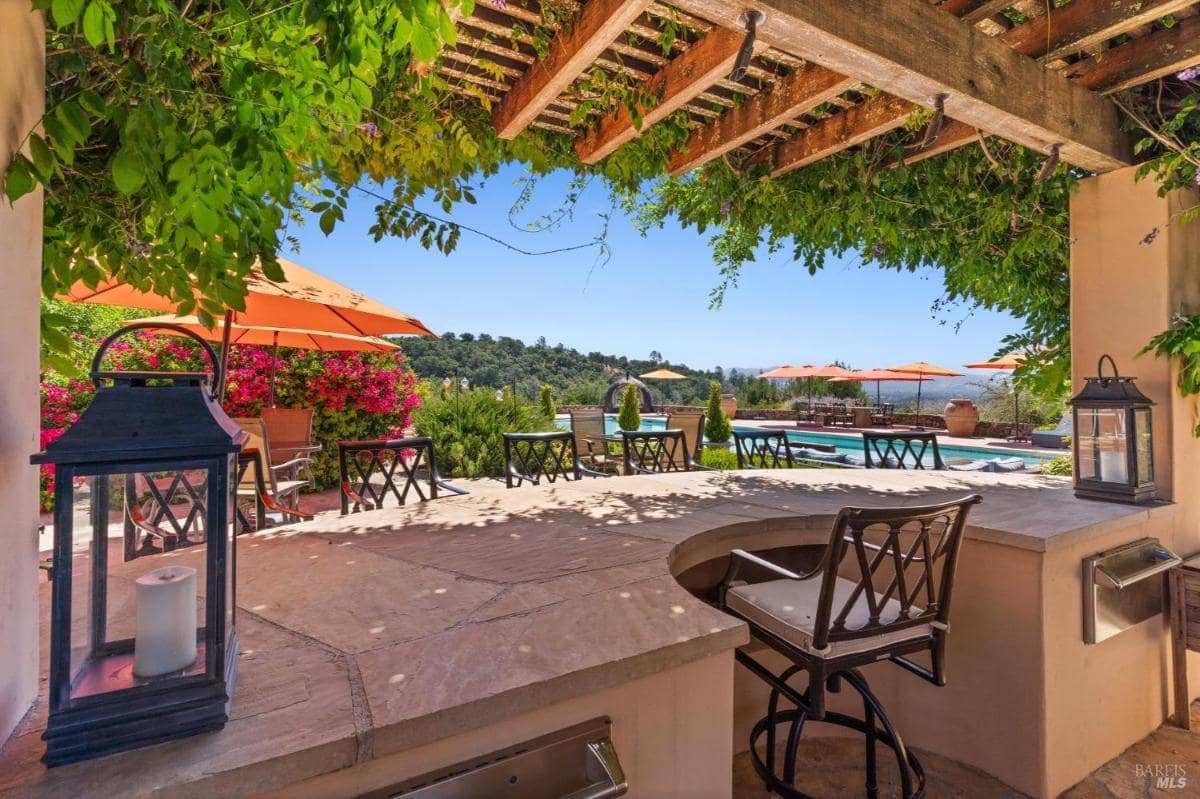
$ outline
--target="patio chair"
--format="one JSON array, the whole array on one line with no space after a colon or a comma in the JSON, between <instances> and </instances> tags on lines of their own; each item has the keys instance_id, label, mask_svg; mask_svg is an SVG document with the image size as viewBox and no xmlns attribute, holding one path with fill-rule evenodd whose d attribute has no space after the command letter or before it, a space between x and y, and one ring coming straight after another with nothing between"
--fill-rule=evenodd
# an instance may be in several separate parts
<instances>
[{"instance_id":1,"label":"patio chair","mask_svg":"<svg viewBox=\"0 0 1200 799\"><path fill-rule=\"evenodd\" d=\"M266 423L276 449L272 451L273 467L293 463L286 476L288 480L307 479L308 487L315 489L316 485L311 466L311 460L305 461L299 458L293 458L290 453L281 452L279 448L283 443L290 447L309 447L313 446L312 425L314 411L310 408L262 408L261 417Z\"/></svg>"},{"instance_id":2,"label":"patio chair","mask_svg":"<svg viewBox=\"0 0 1200 799\"><path fill-rule=\"evenodd\" d=\"M806 722L825 722L864 733L867 796L876 797L876 743L892 749L898 766L902 797L922 797L926 779L919 759L905 745L859 668L886 660L938 686L945 686L945 648L956 563L967 516L980 497L976 495L937 505L890 509L844 508L837 516L820 564L802 575L746 551L735 549L717 594L719 607L748 623L753 638L790 660L792 665L777 674L740 648L734 657L771 688L766 715L751 728L750 751L753 765L769 790L782 796L805 796L794 789L800 736ZM863 719L826 709L826 691L839 692L845 683L862 698ZM781 765L776 750L777 726L790 723ZM803 671L809 679L803 690L790 684L792 678ZM920 652L929 652L928 669L910 658ZM794 708L779 710L780 698L793 702Z\"/></svg>"},{"instance_id":3,"label":"patio chair","mask_svg":"<svg viewBox=\"0 0 1200 799\"><path fill-rule=\"evenodd\" d=\"M312 514L300 510L298 499L300 490L308 485L308 480L287 479L287 475L298 465L290 461L272 466L269 429L265 421L260 418L235 418L235 422L250 436L241 454L249 459L248 468L240 469L237 492L238 502L254 502L256 509L262 513L256 518L257 526L265 526L266 514L278 513L286 520L306 521L313 518ZM310 460L303 458L294 460Z\"/></svg>"},{"instance_id":4,"label":"patio chair","mask_svg":"<svg viewBox=\"0 0 1200 799\"><path fill-rule=\"evenodd\" d=\"M618 458L609 454L608 443L605 439L605 417L602 411L570 411L571 431L575 438L575 445L577 457L588 464L592 468L605 471L614 470L618 464Z\"/></svg>"},{"instance_id":5,"label":"patio chair","mask_svg":"<svg viewBox=\"0 0 1200 799\"><path fill-rule=\"evenodd\" d=\"M885 403L876 406L873 410L871 418L871 424L879 426L889 427L894 424L895 408L895 404Z\"/></svg>"},{"instance_id":6,"label":"patio chair","mask_svg":"<svg viewBox=\"0 0 1200 799\"><path fill-rule=\"evenodd\" d=\"M439 489L463 496L467 491L443 481L437 469L433 440L427 437L409 437L400 439L344 441L338 442L340 489L340 510L342 515L383 508L389 496L394 498L397 505L406 505L411 492L419 502L438 498Z\"/></svg>"},{"instance_id":7,"label":"patio chair","mask_svg":"<svg viewBox=\"0 0 1200 799\"><path fill-rule=\"evenodd\" d=\"M831 406L829 422L834 426L853 426L853 413L846 404L835 404Z\"/></svg>"},{"instance_id":8,"label":"patio chair","mask_svg":"<svg viewBox=\"0 0 1200 799\"><path fill-rule=\"evenodd\" d=\"M701 462L704 443L704 431L706 416L704 412L677 412L667 414L666 429L683 429L688 446L689 455L695 464Z\"/></svg>"},{"instance_id":9,"label":"patio chair","mask_svg":"<svg viewBox=\"0 0 1200 799\"><path fill-rule=\"evenodd\" d=\"M1053 430L1034 430L1031 435L1031 443L1036 446L1043 447L1061 449L1067 448L1069 440L1073 434L1073 421L1070 413L1065 413Z\"/></svg>"},{"instance_id":10,"label":"patio chair","mask_svg":"<svg viewBox=\"0 0 1200 799\"><path fill-rule=\"evenodd\" d=\"M625 474L656 474L660 473L697 470L714 471L709 467L703 466L694 459L689 451L685 431L680 429L665 429L663 430L631 431L622 431L624 456Z\"/></svg>"},{"instance_id":11,"label":"patio chair","mask_svg":"<svg viewBox=\"0 0 1200 799\"><path fill-rule=\"evenodd\" d=\"M550 484L560 479L565 481L581 479L585 476L596 477L612 477L612 474L593 470L581 465L576 448L576 436L571 432L558 432L530 433L503 433L503 445L506 464L505 479L507 488L518 487L526 481L538 486L543 479Z\"/></svg>"},{"instance_id":12,"label":"patio chair","mask_svg":"<svg viewBox=\"0 0 1200 799\"><path fill-rule=\"evenodd\" d=\"M943 470L947 468L940 455L936 435L930 431L917 432L863 432L863 442L866 468L889 469L926 469ZM930 464L925 463L926 453L930 455Z\"/></svg>"},{"instance_id":13,"label":"patio chair","mask_svg":"<svg viewBox=\"0 0 1200 799\"><path fill-rule=\"evenodd\" d=\"M748 469L763 468L767 469L784 468L792 468L796 465L786 433L772 430L755 430L753 431L733 431L734 446L737 457L738 469Z\"/></svg>"}]
</instances>

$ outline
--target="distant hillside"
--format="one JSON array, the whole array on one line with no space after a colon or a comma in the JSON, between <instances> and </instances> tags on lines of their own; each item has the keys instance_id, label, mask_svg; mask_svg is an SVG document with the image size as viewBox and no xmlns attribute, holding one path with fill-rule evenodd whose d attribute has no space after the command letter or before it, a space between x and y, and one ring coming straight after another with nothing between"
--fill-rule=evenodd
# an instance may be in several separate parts
<instances>
[{"instance_id":1,"label":"distant hillside","mask_svg":"<svg viewBox=\"0 0 1200 799\"><path fill-rule=\"evenodd\" d=\"M585 354L560 344L551 345L543 338L533 345L505 336L444 333L440 338L406 338L399 341L410 366L418 376L436 383L447 377L456 383L465 376L472 386L515 387L520 394L534 398L543 384L552 386L558 404L597 404L608 384L628 372L635 376L661 367L689 376L687 380L669 381L648 381L656 401L681 404L701 402L707 395L708 381L722 377L718 373L692 369L682 364L592 352Z\"/></svg>"}]
</instances>

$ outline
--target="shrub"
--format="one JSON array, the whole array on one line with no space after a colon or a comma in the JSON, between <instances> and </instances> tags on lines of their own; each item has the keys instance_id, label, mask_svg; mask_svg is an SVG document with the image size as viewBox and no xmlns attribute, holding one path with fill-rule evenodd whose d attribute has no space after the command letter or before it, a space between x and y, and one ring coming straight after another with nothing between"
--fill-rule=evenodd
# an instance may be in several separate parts
<instances>
[{"instance_id":1,"label":"shrub","mask_svg":"<svg viewBox=\"0 0 1200 799\"><path fill-rule=\"evenodd\" d=\"M553 398L551 386L543 384L541 388L540 397L540 402L542 413L549 419L553 420L556 414L556 410Z\"/></svg>"},{"instance_id":2,"label":"shrub","mask_svg":"<svg viewBox=\"0 0 1200 799\"><path fill-rule=\"evenodd\" d=\"M706 414L705 435L709 442L719 443L729 441L732 434L732 429L729 421L720 406L720 398L721 386L716 380L710 382Z\"/></svg>"},{"instance_id":3,"label":"shrub","mask_svg":"<svg viewBox=\"0 0 1200 799\"><path fill-rule=\"evenodd\" d=\"M433 438L439 468L445 477L501 477L504 473L503 432L541 432L559 429L538 408L523 399L509 396L497 402L494 390L481 388L465 392L456 392L428 400L415 411L413 418L418 434Z\"/></svg>"},{"instance_id":4,"label":"shrub","mask_svg":"<svg viewBox=\"0 0 1200 799\"><path fill-rule=\"evenodd\" d=\"M1071 455L1061 455L1056 457L1042 467L1042 473L1048 475L1069 477L1073 476L1073 464Z\"/></svg>"},{"instance_id":5,"label":"shrub","mask_svg":"<svg viewBox=\"0 0 1200 799\"><path fill-rule=\"evenodd\" d=\"M639 394L635 385L631 383L627 385L622 396L617 422L620 429L627 431L635 431L640 429L641 420L639 410Z\"/></svg>"},{"instance_id":6,"label":"shrub","mask_svg":"<svg viewBox=\"0 0 1200 799\"><path fill-rule=\"evenodd\" d=\"M705 448L701 454L701 461L702 465L723 470L736 470L738 467L737 456L734 450L714 448Z\"/></svg>"}]
</instances>

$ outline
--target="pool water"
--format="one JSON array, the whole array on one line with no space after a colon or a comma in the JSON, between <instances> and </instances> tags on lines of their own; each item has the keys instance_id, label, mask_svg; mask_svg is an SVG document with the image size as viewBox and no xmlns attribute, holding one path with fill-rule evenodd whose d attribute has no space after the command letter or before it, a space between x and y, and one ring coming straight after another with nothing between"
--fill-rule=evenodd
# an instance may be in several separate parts
<instances>
[{"instance_id":1,"label":"pool water","mask_svg":"<svg viewBox=\"0 0 1200 799\"><path fill-rule=\"evenodd\" d=\"M1036 467L1053 459L1056 455L1052 453L1045 454L995 447L973 447L944 444L939 441L939 451L944 461L966 461L989 460L996 458L1019 458L1030 468ZM845 435L794 430L786 430L789 441L799 444L816 444L835 447L836 453L862 458L864 453L861 434L849 434ZM646 430L665 429L666 418L659 416L642 416L641 429ZM619 431L615 415L607 415L606 420L606 432L613 435ZM556 423L565 429L570 427L569 418L560 417ZM740 431L751 431L759 428L734 425L734 429Z\"/></svg>"}]
</instances>

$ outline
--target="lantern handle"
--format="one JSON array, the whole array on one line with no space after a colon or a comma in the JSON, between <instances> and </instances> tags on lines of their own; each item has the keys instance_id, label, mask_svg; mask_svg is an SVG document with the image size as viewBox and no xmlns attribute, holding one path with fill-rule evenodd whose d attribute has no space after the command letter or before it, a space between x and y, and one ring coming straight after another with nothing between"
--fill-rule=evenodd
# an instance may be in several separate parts
<instances>
[{"instance_id":1,"label":"lantern handle","mask_svg":"<svg viewBox=\"0 0 1200 799\"><path fill-rule=\"evenodd\" d=\"M101 377L100 364L109 348L120 338L133 331L152 329L169 331L192 339L198 344L212 365L214 374L213 387L220 385L222 366L214 349L208 342L192 331L180 325L171 323L141 322L127 325L109 336L101 343L92 361L90 375L94 385L99 389ZM210 394L215 397L215 393L210 389Z\"/></svg>"},{"instance_id":2,"label":"lantern handle","mask_svg":"<svg viewBox=\"0 0 1200 799\"><path fill-rule=\"evenodd\" d=\"M1106 385L1109 381L1116 380L1120 380L1120 375L1114 360L1109 354L1102 354L1098 361L1097 370L1097 377L1101 379ZM1106 360L1111 367L1112 371L1112 377L1106 379L1103 374L1103 367Z\"/></svg>"}]
</instances>

